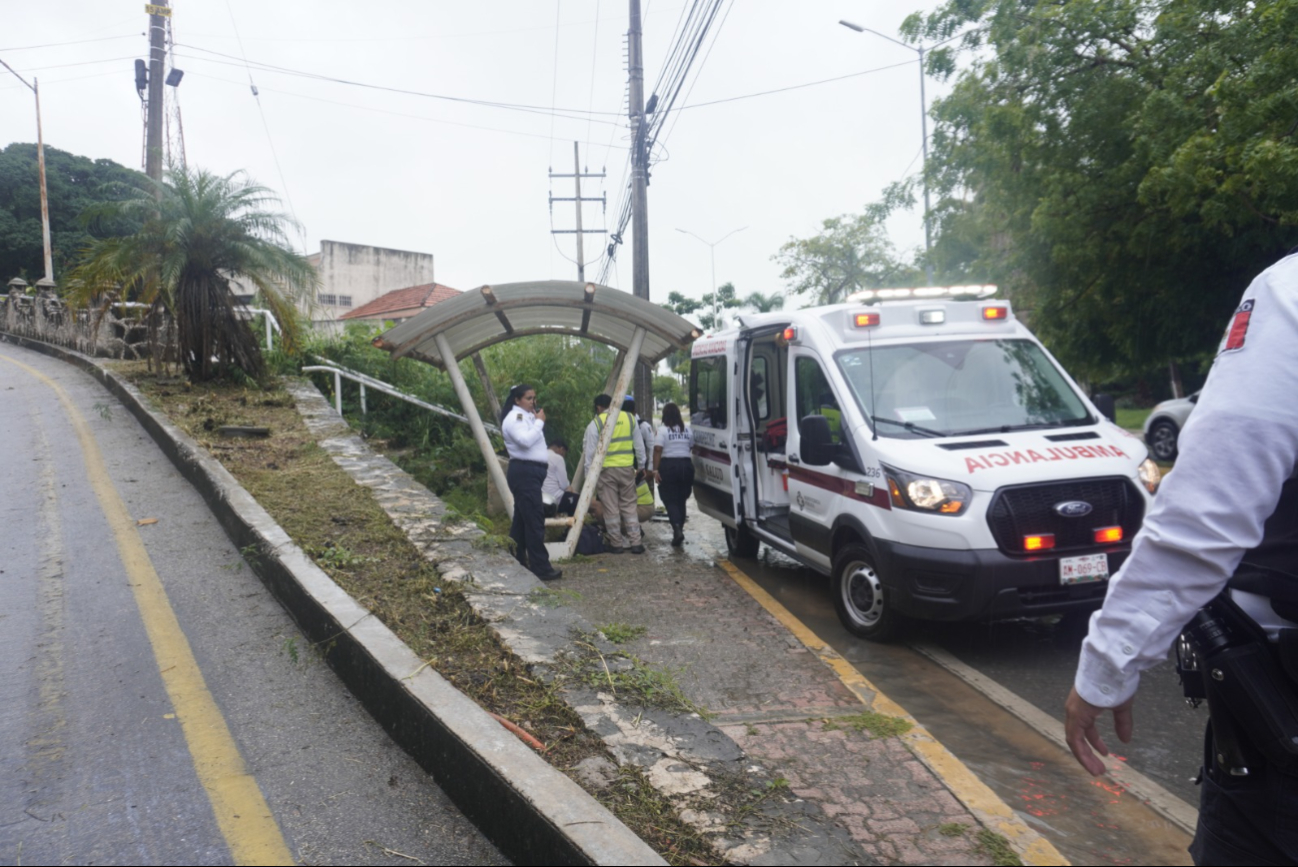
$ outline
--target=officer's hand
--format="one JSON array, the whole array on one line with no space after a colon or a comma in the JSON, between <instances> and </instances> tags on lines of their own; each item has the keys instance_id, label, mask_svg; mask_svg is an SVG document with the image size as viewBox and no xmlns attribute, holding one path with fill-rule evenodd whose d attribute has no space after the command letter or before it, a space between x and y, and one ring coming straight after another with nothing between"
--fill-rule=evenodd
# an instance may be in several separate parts
<instances>
[{"instance_id":1,"label":"officer's hand","mask_svg":"<svg viewBox=\"0 0 1298 867\"><path fill-rule=\"evenodd\" d=\"M1090 773L1095 776L1102 775L1106 769L1104 762L1096 756L1096 752L1103 756L1109 756L1109 751L1098 731L1097 722L1107 709L1093 705L1083 699L1073 687L1065 703L1065 735L1068 745L1077 761ZM1134 725L1132 711L1134 696L1113 709L1116 734L1123 743L1130 743Z\"/></svg>"},{"instance_id":2,"label":"officer's hand","mask_svg":"<svg viewBox=\"0 0 1298 867\"><path fill-rule=\"evenodd\" d=\"M543 422L546 420L546 415L544 409L537 409L535 415L536 419Z\"/></svg>"}]
</instances>

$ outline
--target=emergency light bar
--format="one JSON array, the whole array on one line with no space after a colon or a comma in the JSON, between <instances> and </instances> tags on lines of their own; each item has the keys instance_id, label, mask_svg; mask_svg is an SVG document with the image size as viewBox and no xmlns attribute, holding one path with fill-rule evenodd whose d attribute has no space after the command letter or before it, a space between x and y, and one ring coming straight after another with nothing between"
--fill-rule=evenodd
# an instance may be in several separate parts
<instances>
[{"instance_id":1,"label":"emergency light bar","mask_svg":"<svg viewBox=\"0 0 1298 867\"><path fill-rule=\"evenodd\" d=\"M848 296L847 301L851 302L881 299L929 298L973 295L982 298L992 296L999 290L996 285L968 285L966 286L932 287L901 288L870 290L861 290Z\"/></svg>"}]
</instances>

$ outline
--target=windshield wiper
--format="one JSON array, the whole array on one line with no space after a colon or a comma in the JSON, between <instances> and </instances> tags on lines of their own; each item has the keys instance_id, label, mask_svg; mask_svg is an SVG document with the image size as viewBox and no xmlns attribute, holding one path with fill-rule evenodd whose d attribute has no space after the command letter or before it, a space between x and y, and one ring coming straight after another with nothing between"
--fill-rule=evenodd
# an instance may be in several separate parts
<instances>
[{"instance_id":1,"label":"windshield wiper","mask_svg":"<svg viewBox=\"0 0 1298 867\"><path fill-rule=\"evenodd\" d=\"M992 433L1006 433L1016 431L1079 426L1086 423L1086 419L1081 420L1074 420L1051 422L1028 423L1016 425L1004 425L951 432L950 436L959 436Z\"/></svg>"},{"instance_id":2,"label":"windshield wiper","mask_svg":"<svg viewBox=\"0 0 1298 867\"><path fill-rule=\"evenodd\" d=\"M926 435L932 437L940 437L947 436L948 434L915 425L911 422L903 422L883 417L872 415L870 418L877 423L888 424L904 428L909 431Z\"/></svg>"}]
</instances>

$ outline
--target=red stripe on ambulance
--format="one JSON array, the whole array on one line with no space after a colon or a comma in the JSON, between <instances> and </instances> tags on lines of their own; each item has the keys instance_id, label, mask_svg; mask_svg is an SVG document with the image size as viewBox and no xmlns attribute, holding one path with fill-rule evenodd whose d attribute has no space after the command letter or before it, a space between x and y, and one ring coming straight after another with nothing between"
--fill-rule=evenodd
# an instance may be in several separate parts
<instances>
[{"instance_id":1,"label":"red stripe on ambulance","mask_svg":"<svg viewBox=\"0 0 1298 867\"><path fill-rule=\"evenodd\" d=\"M979 470L990 470L1002 467L1043 462L1097 458L1129 458L1125 453L1114 445L1088 446L1046 448L1044 454L1032 449L1009 452L995 452L977 456L966 456L967 471L971 474Z\"/></svg>"}]
</instances>

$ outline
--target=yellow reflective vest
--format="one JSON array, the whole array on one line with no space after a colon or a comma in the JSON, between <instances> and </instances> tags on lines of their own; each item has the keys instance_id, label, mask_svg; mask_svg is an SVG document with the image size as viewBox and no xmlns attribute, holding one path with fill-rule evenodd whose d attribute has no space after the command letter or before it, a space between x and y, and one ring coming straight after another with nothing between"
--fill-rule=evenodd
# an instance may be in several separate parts
<instances>
[{"instance_id":1,"label":"yellow reflective vest","mask_svg":"<svg viewBox=\"0 0 1298 867\"><path fill-rule=\"evenodd\" d=\"M637 505L651 505L655 502L653 493L646 482L642 482L636 487L637 497Z\"/></svg>"},{"instance_id":2,"label":"yellow reflective vest","mask_svg":"<svg viewBox=\"0 0 1298 867\"><path fill-rule=\"evenodd\" d=\"M622 412L618 416L612 439L603 463L603 467L633 467L635 458L632 435L632 413ZM608 418L608 412L601 412L598 417L598 426L601 431Z\"/></svg>"}]
</instances>

